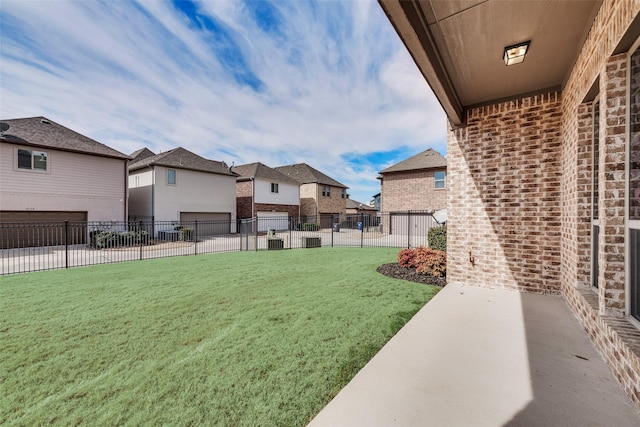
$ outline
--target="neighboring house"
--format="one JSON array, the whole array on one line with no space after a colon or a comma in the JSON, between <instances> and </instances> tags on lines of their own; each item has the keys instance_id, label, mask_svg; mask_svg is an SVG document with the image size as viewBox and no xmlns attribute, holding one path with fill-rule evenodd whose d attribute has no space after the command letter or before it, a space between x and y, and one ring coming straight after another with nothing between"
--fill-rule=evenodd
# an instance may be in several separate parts
<instances>
[{"instance_id":1,"label":"neighboring house","mask_svg":"<svg viewBox=\"0 0 640 427\"><path fill-rule=\"evenodd\" d=\"M448 212L447 281L454 284L515 289L528 292L561 294L591 337L630 399L640 408L640 114L640 2L629 0L565 2L513 2L493 1L465 3L457 2L383 0L379 1L448 116Z\"/></svg>"},{"instance_id":2,"label":"neighboring house","mask_svg":"<svg viewBox=\"0 0 640 427\"><path fill-rule=\"evenodd\" d=\"M207 230L211 234L222 234L235 232L236 208L236 175L225 163L206 159L180 147L160 154L154 154L148 149L139 150L132 154L132 160L129 166L130 216L132 220L179 221L218 221L218 225Z\"/></svg>"},{"instance_id":3,"label":"neighboring house","mask_svg":"<svg viewBox=\"0 0 640 427\"><path fill-rule=\"evenodd\" d=\"M364 204L349 198L346 201L346 215L358 215L363 214L363 215L375 217L376 212L376 208L367 204Z\"/></svg>"},{"instance_id":4,"label":"neighboring house","mask_svg":"<svg viewBox=\"0 0 640 427\"><path fill-rule=\"evenodd\" d=\"M424 151L385 169L380 172L381 192L381 212L416 211L430 211L446 209L447 205L447 187L446 182L447 158L430 148Z\"/></svg>"},{"instance_id":5,"label":"neighboring house","mask_svg":"<svg viewBox=\"0 0 640 427\"><path fill-rule=\"evenodd\" d=\"M330 226L332 221L330 217L340 215L346 213L346 201L348 197L347 191L348 187L319 171L304 163L277 167L274 169L300 183L300 212L301 216L316 218L317 217L328 217L322 224L323 227Z\"/></svg>"},{"instance_id":6,"label":"neighboring house","mask_svg":"<svg viewBox=\"0 0 640 427\"><path fill-rule=\"evenodd\" d=\"M0 138L0 221L25 223L59 221L125 221L127 217L127 168L128 156L107 146L44 117L31 117L18 119L2 120L2 131ZM49 244L60 243L57 237Z\"/></svg>"},{"instance_id":7,"label":"neighboring house","mask_svg":"<svg viewBox=\"0 0 640 427\"><path fill-rule=\"evenodd\" d=\"M268 221L267 228L278 229L288 229L288 217L300 217L300 184L291 178L261 163L257 162L249 164L236 166L231 169L238 175L236 182L236 191L237 213L238 218L272 218Z\"/></svg>"}]
</instances>

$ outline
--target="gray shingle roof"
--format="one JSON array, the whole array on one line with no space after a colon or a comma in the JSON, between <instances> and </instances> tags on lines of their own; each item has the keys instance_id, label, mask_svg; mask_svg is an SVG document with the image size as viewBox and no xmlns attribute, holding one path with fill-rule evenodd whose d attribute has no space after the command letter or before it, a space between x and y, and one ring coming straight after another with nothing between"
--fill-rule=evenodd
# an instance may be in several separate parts
<instances>
[{"instance_id":1,"label":"gray shingle roof","mask_svg":"<svg viewBox=\"0 0 640 427\"><path fill-rule=\"evenodd\" d=\"M378 173L382 174L396 172L416 170L435 168L447 168L447 159L439 153L430 148L403 161L389 167Z\"/></svg>"},{"instance_id":2,"label":"gray shingle roof","mask_svg":"<svg viewBox=\"0 0 640 427\"><path fill-rule=\"evenodd\" d=\"M130 171L135 170L154 165L169 167L178 169L182 169L213 173L222 175L237 176L237 174L231 171L227 165L223 162L206 159L181 147L143 158L137 161L130 163L129 168Z\"/></svg>"},{"instance_id":3,"label":"gray shingle roof","mask_svg":"<svg viewBox=\"0 0 640 427\"><path fill-rule=\"evenodd\" d=\"M130 153L131 160L132 158L131 162L134 163L144 159L156 155L152 151L145 147L141 149L137 150L131 154Z\"/></svg>"},{"instance_id":4,"label":"gray shingle roof","mask_svg":"<svg viewBox=\"0 0 640 427\"><path fill-rule=\"evenodd\" d=\"M259 162L249 164L241 165L232 167L232 171L240 175L237 181L245 181L254 178L262 179L280 183L287 183L297 185L300 183L284 174Z\"/></svg>"},{"instance_id":5,"label":"gray shingle roof","mask_svg":"<svg viewBox=\"0 0 640 427\"><path fill-rule=\"evenodd\" d=\"M128 159L128 156L103 144L63 126L47 118L41 116L37 117L1 120L1 122L10 125L9 129L0 137L0 141L9 143L34 146L88 154L121 159Z\"/></svg>"},{"instance_id":6,"label":"gray shingle roof","mask_svg":"<svg viewBox=\"0 0 640 427\"><path fill-rule=\"evenodd\" d=\"M304 163L277 167L274 169L292 178L301 184L315 183L333 186L335 187L348 188L348 187L319 171Z\"/></svg>"}]
</instances>

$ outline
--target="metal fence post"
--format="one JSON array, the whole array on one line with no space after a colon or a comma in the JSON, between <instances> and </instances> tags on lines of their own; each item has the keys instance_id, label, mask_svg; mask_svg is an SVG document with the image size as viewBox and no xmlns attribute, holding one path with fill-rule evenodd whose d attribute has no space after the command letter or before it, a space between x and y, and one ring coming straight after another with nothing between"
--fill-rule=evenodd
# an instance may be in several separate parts
<instances>
[{"instance_id":1,"label":"metal fence post","mask_svg":"<svg viewBox=\"0 0 640 427\"><path fill-rule=\"evenodd\" d=\"M363 243L364 229L365 228L364 223L364 213L361 212L360 217L361 215L360 221L361 227L361 248L363 247Z\"/></svg>"},{"instance_id":2,"label":"metal fence post","mask_svg":"<svg viewBox=\"0 0 640 427\"><path fill-rule=\"evenodd\" d=\"M142 236L143 221L141 219L139 222L138 235L140 256L140 260L144 259L143 258L143 240L144 240ZM148 235L147 238L149 238Z\"/></svg>"},{"instance_id":3,"label":"metal fence post","mask_svg":"<svg viewBox=\"0 0 640 427\"><path fill-rule=\"evenodd\" d=\"M194 255L197 255L197 251L198 235L198 222L199 221L195 220L194 231Z\"/></svg>"},{"instance_id":4,"label":"metal fence post","mask_svg":"<svg viewBox=\"0 0 640 427\"><path fill-rule=\"evenodd\" d=\"M65 219L65 268L69 268L69 247L68 243L69 225L69 221Z\"/></svg>"},{"instance_id":5,"label":"metal fence post","mask_svg":"<svg viewBox=\"0 0 640 427\"><path fill-rule=\"evenodd\" d=\"M407 248L410 248L411 246L411 210L408 210L407 213L407 238L408 236Z\"/></svg>"}]
</instances>

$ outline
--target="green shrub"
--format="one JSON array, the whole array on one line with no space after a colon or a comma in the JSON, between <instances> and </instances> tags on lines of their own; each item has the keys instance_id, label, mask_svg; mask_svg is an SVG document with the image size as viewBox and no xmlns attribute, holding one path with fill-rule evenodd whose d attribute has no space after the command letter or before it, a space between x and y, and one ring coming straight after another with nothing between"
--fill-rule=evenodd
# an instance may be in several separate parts
<instances>
[{"instance_id":1,"label":"green shrub","mask_svg":"<svg viewBox=\"0 0 640 427\"><path fill-rule=\"evenodd\" d=\"M303 223L301 229L303 231L318 231L320 228L320 224L316 223Z\"/></svg>"},{"instance_id":2,"label":"green shrub","mask_svg":"<svg viewBox=\"0 0 640 427\"><path fill-rule=\"evenodd\" d=\"M192 228L185 227L181 227L179 231L179 240L182 241L192 241L194 236L194 229Z\"/></svg>"},{"instance_id":3,"label":"green shrub","mask_svg":"<svg viewBox=\"0 0 640 427\"><path fill-rule=\"evenodd\" d=\"M447 226L431 227L428 232L428 243L430 248L446 252L447 242Z\"/></svg>"},{"instance_id":4,"label":"green shrub","mask_svg":"<svg viewBox=\"0 0 640 427\"><path fill-rule=\"evenodd\" d=\"M98 249L111 248L123 246L129 246L143 244L148 244L149 240L149 236L147 232L143 230L122 232L118 231L100 230L94 230L89 233L91 246Z\"/></svg>"}]
</instances>

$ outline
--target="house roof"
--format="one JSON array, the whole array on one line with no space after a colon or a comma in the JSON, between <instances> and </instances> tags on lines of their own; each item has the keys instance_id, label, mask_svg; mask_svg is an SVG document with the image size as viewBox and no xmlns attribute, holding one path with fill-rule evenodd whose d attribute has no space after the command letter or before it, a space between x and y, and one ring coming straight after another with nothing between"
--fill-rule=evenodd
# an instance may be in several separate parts
<instances>
[{"instance_id":1,"label":"house roof","mask_svg":"<svg viewBox=\"0 0 640 427\"><path fill-rule=\"evenodd\" d=\"M179 147L163 153L157 154L143 158L137 161L130 163L129 170L131 171L155 165L169 167L179 169L183 169L224 175L237 176L237 174L231 171L229 167L223 162L206 159L181 147Z\"/></svg>"},{"instance_id":2,"label":"house roof","mask_svg":"<svg viewBox=\"0 0 640 427\"><path fill-rule=\"evenodd\" d=\"M275 167L277 168L274 169L288 176L302 184L314 183L328 185L336 187L348 188L348 187L323 173L304 163L300 163L298 164Z\"/></svg>"},{"instance_id":3,"label":"house roof","mask_svg":"<svg viewBox=\"0 0 640 427\"><path fill-rule=\"evenodd\" d=\"M273 182L286 183L297 185L299 185L299 182L280 172L259 162L247 164L232 167L232 171L239 175L238 181L245 181L254 178L268 180Z\"/></svg>"},{"instance_id":4,"label":"house roof","mask_svg":"<svg viewBox=\"0 0 640 427\"><path fill-rule=\"evenodd\" d=\"M122 159L130 159L128 156L99 142L80 134L45 117L40 116L36 117L1 120L2 123L6 123L9 127L0 137L0 142L40 147L100 156Z\"/></svg>"},{"instance_id":5,"label":"house roof","mask_svg":"<svg viewBox=\"0 0 640 427\"><path fill-rule=\"evenodd\" d=\"M566 84L574 64L588 35L595 17L603 0L563 1L476 0L456 1L422 0L378 0L383 9L441 104L454 127L463 126L465 121L465 111L475 106L492 104L509 99L558 90ZM525 62L507 67L502 59L504 48L530 40ZM623 52L625 48L618 46L615 51ZM634 43L632 38L623 43Z\"/></svg>"},{"instance_id":6,"label":"house roof","mask_svg":"<svg viewBox=\"0 0 640 427\"><path fill-rule=\"evenodd\" d=\"M367 210L376 211L377 209L367 204L361 203L352 199L347 199L346 202L346 209L354 209Z\"/></svg>"},{"instance_id":7,"label":"house roof","mask_svg":"<svg viewBox=\"0 0 640 427\"><path fill-rule=\"evenodd\" d=\"M389 167L380 172L381 174L396 172L427 169L436 168L447 168L447 159L439 153L431 148L428 149L409 158L403 161Z\"/></svg>"},{"instance_id":8,"label":"house roof","mask_svg":"<svg viewBox=\"0 0 640 427\"><path fill-rule=\"evenodd\" d=\"M131 154L130 153L131 161L132 163L137 162L144 159L156 155L152 151L145 147L144 148L137 150Z\"/></svg>"}]
</instances>

